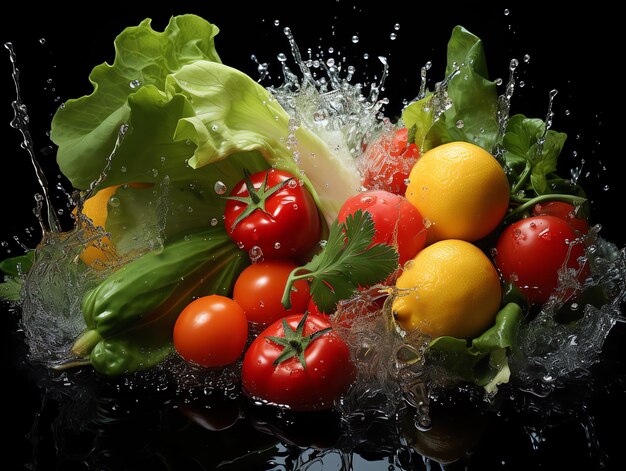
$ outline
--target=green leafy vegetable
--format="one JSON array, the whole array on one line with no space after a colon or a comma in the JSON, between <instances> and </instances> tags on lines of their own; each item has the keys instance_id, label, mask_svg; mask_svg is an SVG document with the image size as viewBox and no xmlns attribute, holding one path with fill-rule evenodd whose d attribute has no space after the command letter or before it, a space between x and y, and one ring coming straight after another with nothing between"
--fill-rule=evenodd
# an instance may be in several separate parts
<instances>
[{"instance_id":1,"label":"green leafy vegetable","mask_svg":"<svg viewBox=\"0 0 626 471\"><path fill-rule=\"evenodd\" d=\"M320 209L329 223L334 220L344 201L355 193L360 186L360 179L351 154L335 154L321 138L303 126L292 127L289 115L265 88L237 69L209 61L195 61L170 76L167 82L167 93L174 96L185 96L193 106L195 116L182 117L176 130L175 139L193 142L196 146L195 153L188 163L193 167L198 168L224 158L237 151L258 151L274 167L302 177Z\"/></svg>"},{"instance_id":2,"label":"green leafy vegetable","mask_svg":"<svg viewBox=\"0 0 626 471\"><path fill-rule=\"evenodd\" d=\"M420 100L411 104L404 110L402 118L407 127L416 126L416 144L425 151L440 144L455 141L466 141L479 145L491 153L496 141L499 127L496 118L498 99L496 83L489 80L483 44L480 39L461 26L455 26L448 44L446 74L447 78L440 89Z\"/></svg>"},{"instance_id":3,"label":"green leafy vegetable","mask_svg":"<svg viewBox=\"0 0 626 471\"><path fill-rule=\"evenodd\" d=\"M507 353L515 352L518 331L522 316L522 309L516 303L508 303L497 313L495 325L473 340L470 347L466 340L448 336L437 337L429 345L426 351L427 357L430 363L442 366L462 379L485 387L488 392L494 392L498 384L507 383L510 372L508 366Z\"/></svg>"},{"instance_id":4,"label":"green leafy vegetable","mask_svg":"<svg viewBox=\"0 0 626 471\"><path fill-rule=\"evenodd\" d=\"M0 261L0 271L5 274L3 282L0 285L0 299L15 301L19 300L23 282L21 277L29 272L32 266L34 259L34 250L28 250L25 254Z\"/></svg>"},{"instance_id":5,"label":"green leafy vegetable","mask_svg":"<svg viewBox=\"0 0 626 471\"><path fill-rule=\"evenodd\" d=\"M385 244L372 244L375 231L370 213L359 210L347 217L344 223L333 222L328 239L323 251L304 266L294 269L287 280L282 302L286 309L290 308L290 292L294 283L300 279L311 280L310 292L317 307L323 312L332 312L338 301L350 297L356 290L358 286L365 286L374 284L385 279L398 266L398 254L395 249Z\"/></svg>"},{"instance_id":6,"label":"green leafy vegetable","mask_svg":"<svg viewBox=\"0 0 626 471\"><path fill-rule=\"evenodd\" d=\"M344 200L355 193L361 184L352 156L333 152L324 141L303 126L293 126L289 116L268 91L242 72L221 64L212 40L218 31L217 27L194 15L173 17L163 33L153 31L148 20L123 32L116 38L116 57L113 65L103 64L95 68L90 77L95 89L91 95L66 102L53 118L51 138L59 147L57 163L76 188L85 189L100 176L113 149L121 125L128 127L107 171L105 185L139 182L159 183L166 175L171 185L179 188L178 182L196 181L207 190L213 188L218 179L228 187L243 178L243 167L250 169L273 166L301 176L329 223L333 220ZM224 203L207 191L203 198L212 199L210 206L222 208ZM233 156L241 156L236 163L231 162Z\"/></svg>"}]
</instances>

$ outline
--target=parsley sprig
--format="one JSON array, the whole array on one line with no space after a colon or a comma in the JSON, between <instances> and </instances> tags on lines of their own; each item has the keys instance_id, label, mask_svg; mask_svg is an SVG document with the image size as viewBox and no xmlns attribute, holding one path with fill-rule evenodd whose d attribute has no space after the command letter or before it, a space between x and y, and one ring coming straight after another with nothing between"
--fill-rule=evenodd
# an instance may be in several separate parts
<instances>
[{"instance_id":1,"label":"parsley sprig","mask_svg":"<svg viewBox=\"0 0 626 471\"><path fill-rule=\"evenodd\" d=\"M286 309L291 308L290 295L294 283L302 278L310 281L310 291L317 307L323 312L332 312L339 301L348 298L361 286L372 285L385 279L398 265L398 253L394 248L385 244L371 244L376 231L370 213L359 210L347 217L344 223L334 222L331 227L328 240L323 250L308 263L293 270L288 277L283 295L282 302Z\"/></svg>"}]
</instances>

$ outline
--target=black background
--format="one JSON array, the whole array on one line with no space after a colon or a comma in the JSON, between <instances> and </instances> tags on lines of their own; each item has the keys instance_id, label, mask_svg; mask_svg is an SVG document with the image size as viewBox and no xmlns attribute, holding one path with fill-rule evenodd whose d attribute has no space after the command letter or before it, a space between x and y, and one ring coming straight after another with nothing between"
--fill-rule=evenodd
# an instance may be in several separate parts
<instances>
[{"instance_id":1,"label":"black background","mask_svg":"<svg viewBox=\"0 0 626 471\"><path fill-rule=\"evenodd\" d=\"M623 105L623 79L617 70L623 41L618 40L617 13L597 7L591 10L563 10L547 6L507 5L501 7L453 6L443 2L415 7L401 2L365 7L349 2L328 0L321 2L264 3L249 7L238 2L176 2L169 6L146 6L133 2L90 5L71 9L57 6L43 9L27 4L14 5L15 13L5 15L0 40L13 42L20 70L23 99L28 107L36 150L53 187L60 179L54 165L54 153L46 134L52 114L62 101L91 92L87 77L93 66L106 60L113 62L113 38L126 26L138 24L144 17L153 17L153 28L163 30L171 14L196 13L221 27L215 44L223 61L257 78L256 65L250 59L251 53L270 65L271 83L278 84L278 52L290 53L282 28L290 26L302 50L334 47L336 56L347 56L347 62L370 77L381 70L376 55L388 56L391 71L383 95L391 99L385 114L397 118L404 100L417 95L420 66L431 59L430 85L441 78L445 64L445 48L452 26L462 24L484 40L491 76L507 79L509 59L519 58L518 78L526 83L516 90L512 111L545 118L549 90L557 88L554 128L570 135L560 163L562 175L585 160L581 182L592 200L592 222L602 224L604 237L624 247L626 237L621 229L624 199L620 191L623 151L618 145L623 119L616 116ZM608 468L617 468L622 462L620 446L624 437L620 422L624 411L624 326L617 325L606 344L604 362L592 372L592 381L574 385L559 397L564 413L552 420L523 407L522 413L507 405L500 416L493 416L468 465L470 469L547 467L556 464L578 469L597 469L603 461ZM72 469L81 462L98 463L89 451L95 431L76 437L77 443L88 442L72 461L56 452L50 434L61 402L41 403L44 389L36 384L40 373L24 363L24 347L16 330L16 315L4 310L0 320L2 332L3 405L16 419L3 421L14 470L37 460L38 469ZM2 224L0 258L21 253L14 236L29 247L38 242L37 222L32 213L37 185L26 153L19 148L20 134L9 127L14 96L8 55L0 51L0 107ZM129 429L116 430L120 437L108 450L125 458L110 469L144 469L141 461L133 462L131 444L165 453L178 440L170 426L154 426L152 411L159 409L149 401L139 409L128 409L138 417ZM578 425L580 397L585 411L595 419L595 434L602 452L587 449L583 428ZM533 452L527 433L529 425L545 425L546 442ZM200 428L195 436L203 445L220 440ZM63 194L54 191L53 202L67 211ZM260 440L257 434L249 437L242 432L241 439ZM352 44L351 36L358 35L359 43ZM528 63L521 61L525 53L531 57ZM164 415L178 417L170 408ZM35 432L26 437L35 423ZM30 236L24 228L33 227ZM369 445L376 448L375 438Z\"/></svg>"}]
</instances>

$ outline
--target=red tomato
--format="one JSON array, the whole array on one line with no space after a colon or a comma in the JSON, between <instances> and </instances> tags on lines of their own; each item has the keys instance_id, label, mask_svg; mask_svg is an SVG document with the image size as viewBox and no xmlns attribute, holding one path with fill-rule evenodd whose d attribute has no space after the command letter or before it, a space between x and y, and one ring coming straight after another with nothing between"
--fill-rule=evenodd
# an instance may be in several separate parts
<instances>
[{"instance_id":1,"label":"red tomato","mask_svg":"<svg viewBox=\"0 0 626 471\"><path fill-rule=\"evenodd\" d=\"M585 218L579 217L576 207L568 203L559 201L551 201L546 203L539 203L535 205L532 212L536 216L554 216L563 219L567 222L577 231L581 234L585 234L589 231L589 226L588 222Z\"/></svg>"},{"instance_id":2,"label":"red tomato","mask_svg":"<svg viewBox=\"0 0 626 471\"><path fill-rule=\"evenodd\" d=\"M347 216L354 213L359 209L369 212L375 225L375 234L372 243L384 243L397 248L399 255L399 264L402 265L415 256L424 246L426 242L427 232L423 222L423 218L419 211L403 197L383 190L371 190L351 197L346 200L340 210L338 217L338 222L344 222Z\"/></svg>"},{"instance_id":3,"label":"red tomato","mask_svg":"<svg viewBox=\"0 0 626 471\"><path fill-rule=\"evenodd\" d=\"M414 143L408 144L408 132L407 128L398 129L390 140L386 135L369 145L359 163L364 177L364 187L368 189L386 190L395 194L404 195L407 187L406 182L412 168L419 157L419 150Z\"/></svg>"},{"instance_id":4,"label":"red tomato","mask_svg":"<svg viewBox=\"0 0 626 471\"><path fill-rule=\"evenodd\" d=\"M497 242L495 262L506 282L511 282L521 290L531 303L544 303L555 290L558 284L558 271L565 263L568 268L579 269L578 258L585 255L584 245L579 242L570 247L570 243L574 242L577 236L574 230L565 220L552 216L535 216L518 221L505 229Z\"/></svg>"},{"instance_id":5,"label":"red tomato","mask_svg":"<svg viewBox=\"0 0 626 471\"><path fill-rule=\"evenodd\" d=\"M240 248L249 251L254 248L260 249L262 255L253 257L267 259L288 258L304 254L319 242L321 231L320 216L313 198L305 187L299 184L297 179L285 171L271 169L247 176L235 186L231 192L225 208L225 224L227 232Z\"/></svg>"},{"instance_id":6,"label":"red tomato","mask_svg":"<svg viewBox=\"0 0 626 471\"><path fill-rule=\"evenodd\" d=\"M221 367L232 363L240 357L247 341L248 331L247 319L242 308L234 300L218 295L210 295L194 300L181 312L174 326L173 337L174 345L177 351L186 361L205 367Z\"/></svg>"},{"instance_id":7,"label":"red tomato","mask_svg":"<svg viewBox=\"0 0 626 471\"><path fill-rule=\"evenodd\" d=\"M298 314L289 316L272 324L257 337L250 346L244 358L242 373L242 384L246 392L251 396L279 406L284 406L296 411L331 409L335 399L348 389L355 376L355 370L348 347L332 330L325 331L331 327L330 321L323 316ZM296 355L279 362L279 356L291 347ZM287 326L288 332L284 331L284 322Z\"/></svg>"},{"instance_id":8,"label":"red tomato","mask_svg":"<svg viewBox=\"0 0 626 471\"><path fill-rule=\"evenodd\" d=\"M288 260L270 260L253 264L242 272L235 283L233 298L243 309L248 320L255 323L267 325L290 314L304 312L310 298L309 287L306 280L299 280L294 284L295 290L292 290L291 297L292 306L288 311L284 308L281 302L287 279L292 270L298 268L296 264Z\"/></svg>"}]
</instances>

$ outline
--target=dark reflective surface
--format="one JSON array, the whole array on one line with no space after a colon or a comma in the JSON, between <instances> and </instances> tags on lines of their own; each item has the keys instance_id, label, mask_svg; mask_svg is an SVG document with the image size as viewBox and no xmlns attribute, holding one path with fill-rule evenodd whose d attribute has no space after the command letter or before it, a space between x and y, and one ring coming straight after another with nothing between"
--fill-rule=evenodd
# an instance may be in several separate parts
<instances>
[{"instance_id":1,"label":"dark reflective surface","mask_svg":"<svg viewBox=\"0 0 626 471\"><path fill-rule=\"evenodd\" d=\"M2 361L6 469L186 469L348 469L438 469L434 461L447 462L462 458L445 469L599 469L621 469L625 391L625 326L618 323L605 344L603 362L595 366L588 376L542 399L519 391L523 385L503 389L493 404L469 402L465 394L437 391L431 408L435 425L429 434L413 430L410 410L401 411L399 420L386 420L371 412L345 422L335 412L295 415L253 405L244 398L225 395L176 394L174 386L163 390L96 377L86 370L55 376L25 361L26 349L18 331L17 316L3 306L0 318ZM384 94L391 99L386 115L397 116L404 98L412 98L417 92L420 65L432 59L431 78L441 78L447 40L454 24L463 24L484 40L492 77L505 77L509 58L530 55L530 63L517 69L526 86L517 89L512 111L539 117L545 116L548 90L559 88L554 127L570 135L561 163L564 175L584 157L586 171L580 182L592 198L592 221L602 223L604 237L624 247L626 238L618 227L621 221L621 155L615 113L622 104L613 62L601 60L598 53L619 49L614 14L600 11L568 12L534 9L510 5L510 15L504 15L504 7L493 9L431 5L416 13L403 3L367 8L331 1L281 7L266 5L214 9L209 5L142 8L136 5L100 5L97 14L51 8L47 11L25 4L15 5L20 12L6 17L0 40L14 42L22 77L24 99L30 111L33 137L53 187L58 181L53 152L46 135L51 115L62 100L89 92L88 73L95 64L113 58L112 40L123 28L151 15L155 28L162 28L170 15L194 11L222 28L216 44L223 61L256 77L256 65L248 58L252 53L269 64L274 84L279 70L275 54L289 50L281 28L290 26L301 48L333 47L369 74L380 69L375 56L388 55L391 71ZM32 247L39 240L35 220L30 215L36 186L30 163L19 147L19 135L8 126L13 95L7 54L0 69L0 134L3 146L2 199L3 215L0 258L20 251L12 236ZM395 40L389 39L395 23L401 23ZM65 202L61 192L55 191L52 201ZM360 39L356 45L350 40L355 33ZM33 226L30 236L23 228Z\"/></svg>"}]
</instances>

